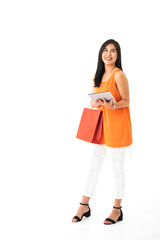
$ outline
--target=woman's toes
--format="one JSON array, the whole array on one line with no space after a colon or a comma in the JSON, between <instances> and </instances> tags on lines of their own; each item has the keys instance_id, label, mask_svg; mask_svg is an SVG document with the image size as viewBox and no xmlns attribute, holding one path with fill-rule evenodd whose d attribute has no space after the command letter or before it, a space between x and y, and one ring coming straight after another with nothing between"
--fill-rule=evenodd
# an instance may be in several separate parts
<instances>
[{"instance_id":1,"label":"woman's toes","mask_svg":"<svg viewBox=\"0 0 160 240\"><path fill-rule=\"evenodd\" d=\"M73 217L72 222L76 222L78 221L74 218Z\"/></svg>"},{"instance_id":2,"label":"woman's toes","mask_svg":"<svg viewBox=\"0 0 160 240\"><path fill-rule=\"evenodd\" d=\"M110 224L112 223L108 221L104 221L104 224Z\"/></svg>"}]
</instances>

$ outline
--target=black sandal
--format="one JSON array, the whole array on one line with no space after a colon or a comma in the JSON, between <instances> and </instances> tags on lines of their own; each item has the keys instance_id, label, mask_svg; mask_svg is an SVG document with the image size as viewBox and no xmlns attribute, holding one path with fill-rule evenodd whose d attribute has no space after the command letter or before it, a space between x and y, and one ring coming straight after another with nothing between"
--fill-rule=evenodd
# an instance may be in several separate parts
<instances>
[{"instance_id":1,"label":"black sandal","mask_svg":"<svg viewBox=\"0 0 160 240\"><path fill-rule=\"evenodd\" d=\"M121 209L122 207L123 206L117 207L113 206L113 208L118 209L120 209L121 211L121 215L119 217L117 220L117 221L112 220L114 219L106 218L105 221L108 221L112 223L103 223L106 225L114 224L118 221L122 221L123 219L123 213Z\"/></svg>"},{"instance_id":2,"label":"black sandal","mask_svg":"<svg viewBox=\"0 0 160 240\"><path fill-rule=\"evenodd\" d=\"M89 211L88 211L82 215L82 216L80 219L78 216L74 216L74 217L77 221L75 222L77 222L81 221L83 217L83 216L88 217L91 215L91 210L89 206L89 204L86 204L80 203L81 205L85 205L89 207ZM72 222L73 222L73 221L72 220Z\"/></svg>"}]
</instances>

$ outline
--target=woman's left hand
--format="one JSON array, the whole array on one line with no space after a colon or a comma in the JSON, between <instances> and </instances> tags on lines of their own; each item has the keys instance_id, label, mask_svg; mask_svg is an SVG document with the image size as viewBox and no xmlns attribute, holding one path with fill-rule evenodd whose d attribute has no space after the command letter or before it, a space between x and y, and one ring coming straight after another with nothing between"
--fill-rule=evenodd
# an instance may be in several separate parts
<instances>
[{"instance_id":1,"label":"woman's left hand","mask_svg":"<svg viewBox=\"0 0 160 240\"><path fill-rule=\"evenodd\" d=\"M110 102L108 102L104 99L106 98L103 98L103 101L99 99L97 99L96 103L98 103L98 104L106 107L110 109L114 109L113 104L113 99L110 100Z\"/></svg>"}]
</instances>

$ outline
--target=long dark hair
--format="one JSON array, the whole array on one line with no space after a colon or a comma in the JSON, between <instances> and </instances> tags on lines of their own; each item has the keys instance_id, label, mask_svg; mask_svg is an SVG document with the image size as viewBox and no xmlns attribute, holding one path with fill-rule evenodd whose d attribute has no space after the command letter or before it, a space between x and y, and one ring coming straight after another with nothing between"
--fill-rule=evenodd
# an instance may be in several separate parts
<instances>
[{"instance_id":1,"label":"long dark hair","mask_svg":"<svg viewBox=\"0 0 160 240\"><path fill-rule=\"evenodd\" d=\"M100 87L100 84L102 80L102 77L105 71L104 62L102 60L102 53L104 49L108 44L112 43L114 44L117 51L117 59L115 63L116 67L121 68L119 69L124 70L122 69L121 60L121 51L120 46L118 42L112 39L108 39L110 40L105 41L102 45L99 51L98 57L98 61L97 68L94 80L94 87Z\"/></svg>"}]
</instances>

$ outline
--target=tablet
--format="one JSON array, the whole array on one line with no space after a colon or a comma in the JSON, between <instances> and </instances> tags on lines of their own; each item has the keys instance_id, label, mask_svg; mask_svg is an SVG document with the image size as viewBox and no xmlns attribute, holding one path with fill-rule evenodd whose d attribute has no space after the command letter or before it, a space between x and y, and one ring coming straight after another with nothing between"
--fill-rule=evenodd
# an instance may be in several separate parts
<instances>
[{"instance_id":1,"label":"tablet","mask_svg":"<svg viewBox=\"0 0 160 240\"><path fill-rule=\"evenodd\" d=\"M111 92L102 92L100 93L96 93L88 94L89 96L95 104L96 105L98 106L100 104L96 103L97 98L98 99L103 100L102 98L105 98L108 103L111 99L113 99L113 103L116 103L116 101L112 95Z\"/></svg>"}]
</instances>

